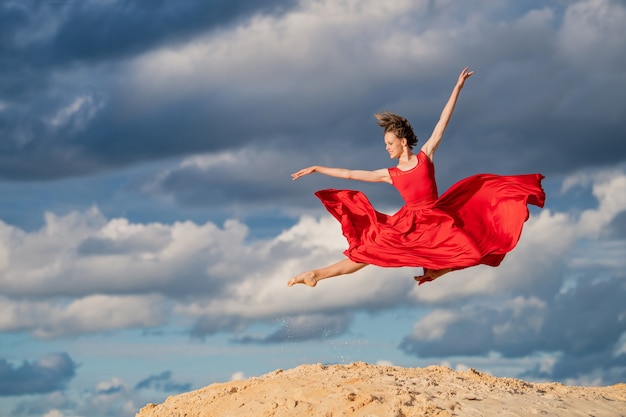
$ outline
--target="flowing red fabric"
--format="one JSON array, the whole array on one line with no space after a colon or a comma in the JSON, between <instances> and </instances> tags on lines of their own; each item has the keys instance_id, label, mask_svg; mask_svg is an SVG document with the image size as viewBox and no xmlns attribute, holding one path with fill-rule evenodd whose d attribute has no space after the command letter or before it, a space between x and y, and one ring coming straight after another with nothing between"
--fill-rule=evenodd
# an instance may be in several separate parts
<instances>
[{"instance_id":1,"label":"flowing red fabric","mask_svg":"<svg viewBox=\"0 0 626 417\"><path fill-rule=\"evenodd\" d=\"M371 264L383 267L422 267L435 270L447 268L459 269L480 264L495 266L499 265L507 253L515 247L520 237L523 225L529 216L527 204L543 207L546 196L541 186L542 174L534 174L506 176L487 174L474 175L456 183L442 195L438 197L433 164L424 152L419 152L418 163L412 170L403 171L395 167L389 169L393 184L400 193L406 204L395 214L389 215L376 211L363 192L358 191L329 189L316 192L326 209L341 223L342 231L350 247L343 253L354 262Z\"/></svg>"}]
</instances>

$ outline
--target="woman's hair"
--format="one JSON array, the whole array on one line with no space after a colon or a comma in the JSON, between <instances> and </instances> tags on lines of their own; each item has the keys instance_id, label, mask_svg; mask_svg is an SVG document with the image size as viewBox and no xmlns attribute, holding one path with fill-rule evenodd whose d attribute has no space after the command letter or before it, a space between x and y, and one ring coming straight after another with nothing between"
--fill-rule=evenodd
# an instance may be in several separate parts
<instances>
[{"instance_id":1,"label":"woman's hair","mask_svg":"<svg viewBox=\"0 0 626 417\"><path fill-rule=\"evenodd\" d=\"M407 145L412 149L417 144L418 140L410 124L407 119L401 116L386 111L375 115L376 119L378 120L377 124L383 128L384 132L393 132L399 139L405 138L407 141Z\"/></svg>"}]
</instances>

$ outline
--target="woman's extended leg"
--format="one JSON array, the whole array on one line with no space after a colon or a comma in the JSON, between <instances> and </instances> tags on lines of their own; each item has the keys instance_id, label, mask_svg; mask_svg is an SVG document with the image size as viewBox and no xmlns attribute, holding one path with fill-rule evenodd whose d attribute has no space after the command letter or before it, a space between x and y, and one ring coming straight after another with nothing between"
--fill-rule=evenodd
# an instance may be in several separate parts
<instances>
[{"instance_id":1,"label":"woman's extended leg","mask_svg":"<svg viewBox=\"0 0 626 417\"><path fill-rule=\"evenodd\" d=\"M336 263L322 268L304 272L291 279L288 283L289 288L295 284L304 284L314 288L320 280L328 278L352 273L357 271L368 265L364 263L356 263L349 259L344 259Z\"/></svg>"}]
</instances>

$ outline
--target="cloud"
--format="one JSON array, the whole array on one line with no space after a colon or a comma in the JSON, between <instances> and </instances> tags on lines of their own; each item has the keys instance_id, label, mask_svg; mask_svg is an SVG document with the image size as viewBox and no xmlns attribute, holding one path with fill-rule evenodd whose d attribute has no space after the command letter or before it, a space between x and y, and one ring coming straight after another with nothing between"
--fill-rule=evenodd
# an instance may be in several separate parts
<instances>
[{"instance_id":1,"label":"cloud","mask_svg":"<svg viewBox=\"0 0 626 417\"><path fill-rule=\"evenodd\" d=\"M605 232L608 238L622 240L626 239L626 211L621 211L612 219Z\"/></svg>"},{"instance_id":2,"label":"cloud","mask_svg":"<svg viewBox=\"0 0 626 417\"><path fill-rule=\"evenodd\" d=\"M114 395L125 391L128 389L123 381L117 378L113 378L113 379L109 381L105 381L98 383L95 389L95 395L103 395L105 396L110 395Z\"/></svg>"},{"instance_id":3,"label":"cloud","mask_svg":"<svg viewBox=\"0 0 626 417\"><path fill-rule=\"evenodd\" d=\"M189 222L169 224L141 224L118 218L107 220L96 208L81 212L73 212L63 216L48 214L43 229L28 232L0 222L0 285L4 294L0 327L5 331L28 331L38 337L53 338L121 329L163 326L172 314L185 316L195 320L190 332L196 337L244 327L251 322L272 320L287 313L308 314L329 310L342 310L364 303L372 309L401 304L408 280L386 284L382 276L393 276L393 271L374 269L360 278L375 277L374 282L354 292L351 301L330 289L320 291L328 294L321 303L314 293L288 289L285 284L290 277L310 266L334 262L346 245L335 221L329 215L321 219L303 218L297 225L270 239L248 242L246 226L231 219L221 228L211 223L200 225ZM340 285L347 289L355 283L347 279ZM375 293L386 297L371 297Z\"/></svg>"},{"instance_id":4,"label":"cloud","mask_svg":"<svg viewBox=\"0 0 626 417\"><path fill-rule=\"evenodd\" d=\"M194 155L183 159L179 164L163 170L144 182L132 185L133 190L150 198L175 202L180 207L196 209L201 208L207 212L247 219L268 216L296 219L304 214L319 215L325 210L313 194L315 190L326 188L353 188L358 185L348 180L335 179L318 175L312 175L295 182L291 180L290 174L315 162L302 153L284 149L278 144L270 142L260 150L252 146L233 151ZM403 204L397 191L387 184L358 184L359 188L367 192L370 199L383 211L394 212ZM347 149L344 145L338 144L335 150L356 159L366 160L368 156L364 151ZM347 162L349 166L359 167L359 162ZM386 160L380 163L390 163Z\"/></svg>"},{"instance_id":5,"label":"cloud","mask_svg":"<svg viewBox=\"0 0 626 417\"><path fill-rule=\"evenodd\" d=\"M58 353L56 354L50 354L34 362L30 362L24 361L21 365L17 366L11 364L5 359L0 359L0 396L8 396L49 393L59 390L63 390L76 374L76 370L78 366L67 353Z\"/></svg>"},{"instance_id":6,"label":"cloud","mask_svg":"<svg viewBox=\"0 0 626 417\"><path fill-rule=\"evenodd\" d=\"M134 413L146 402L137 392L132 389L127 382L118 377L111 377L110 379L98 382L94 387L86 389L81 400L65 411L71 412L71 415L93 415L104 416L127 415Z\"/></svg>"},{"instance_id":7,"label":"cloud","mask_svg":"<svg viewBox=\"0 0 626 417\"><path fill-rule=\"evenodd\" d=\"M5 2L0 7L0 20L3 24L0 88L3 98L0 133L7 138L2 171L10 177L26 179L41 178L50 179L101 170L105 166L117 165L113 160L125 157L120 154L106 162L92 152L103 151L103 157L110 145L115 154L120 148L114 142L123 136L126 144L134 142L130 139L146 121L124 126L110 117L119 83L125 80L123 65L126 60L164 45L172 45L194 36L228 27L257 14L278 13L292 5L291 1L270 1L255 5L237 1L216 1L204 4L183 0L175 4L156 7L115 1L99 2L37 2L33 3ZM97 97L97 105L89 110L83 101L80 129L58 129L58 123L77 110L77 102L86 97ZM39 99L31 100L34 93ZM22 169L16 162L20 158Z\"/></svg>"},{"instance_id":8,"label":"cloud","mask_svg":"<svg viewBox=\"0 0 626 417\"><path fill-rule=\"evenodd\" d=\"M45 395L35 396L31 396L28 400L20 401L11 412L11 416L31 416L35 415L46 416L48 414L52 417L57 415L61 417L65 415L59 410L71 409L76 405L67 396L63 391L55 391Z\"/></svg>"},{"instance_id":9,"label":"cloud","mask_svg":"<svg viewBox=\"0 0 626 417\"><path fill-rule=\"evenodd\" d=\"M232 315L228 316L216 316L202 315L198 318L197 318L190 331L190 335L195 338L202 339L209 335L213 335L219 332L228 332L246 329L246 319Z\"/></svg>"},{"instance_id":10,"label":"cloud","mask_svg":"<svg viewBox=\"0 0 626 417\"><path fill-rule=\"evenodd\" d=\"M233 381L238 380L242 380L246 379L246 377L244 373L240 371L239 371L232 374L230 380Z\"/></svg>"},{"instance_id":11,"label":"cloud","mask_svg":"<svg viewBox=\"0 0 626 417\"><path fill-rule=\"evenodd\" d=\"M191 388L191 384L183 384L174 382L170 370L157 375L152 375L140 381L134 387L120 377L112 377L106 380L102 380L91 386L83 387L79 397L74 397L71 392L55 391L45 396L35 397L19 402L11 412L12 416L27 416L32 415L68 417L79 416L109 416L132 415L147 403L155 403L165 400L164 394L187 391Z\"/></svg>"},{"instance_id":12,"label":"cloud","mask_svg":"<svg viewBox=\"0 0 626 417\"><path fill-rule=\"evenodd\" d=\"M257 205L259 196L284 196L284 191L277 187L284 180L283 163L266 150L275 146L285 162L301 160L294 168L319 163L360 168L379 168L389 163L382 155L371 113L389 107L410 117L423 139L429 134L457 71L450 69L448 79L434 62L452 68L453 56L471 51L478 72L464 92L446 141L445 159L438 163L441 184L448 185L465 175L485 171L508 173L541 171L547 174L572 171L574 166L611 163L620 160L624 127L620 117L625 104L610 85L622 83L617 65L608 66L599 73L588 73L571 85L567 85L575 70L547 59L562 49L556 34L562 29L558 8L531 8L522 17L504 19L497 8L470 12L471 17L455 25L437 20L450 19L450 10L398 3L353 10L345 3L320 2L302 5L302 14L295 10L280 17L268 16L252 20L239 30L199 39L182 48L158 50L137 60L134 69L138 74L131 97L159 107L160 96L185 95L187 90L204 91L204 96L219 97L222 107L206 117L218 120L212 127L223 130L232 114L244 115L236 124L237 144L224 142L233 132L206 134L214 146L207 158L229 155L259 155L247 172L256 174L258 164L273 168L267 175L244 178L241 172L208 178L217 168L195 169L189 165L175 169L159 180L159 191L172 196L181 204L213 207L245 196ZM585 145L590 135L578 133L595 124L599 152L589 152ZM373 35L368 28L393 26L385 39ZM401 31L398 22L413 20L420 23ZM321 72L306 59L309 55L328 70ZM142 75L160 67L160 80ZM404 59L407 65L381 67L381 63L393 62ZM221 165L241 169L241 165L223 159ZM267 50L259 47L260 43L286 46ZM623 8L615 3L603 2L605 8ZM186 90L170 80L185 80ZM348 68L360 62L360 69L356 74ZM436 45L437 59L433 56L428 45ZM488 38L498 39L499 45L488 45ZM360 41L350 38L349 34L361 33ZM298 103L292 99L292 91L298 90ZM325 43L329 33L334 34L333 42ZM471 45L463 45L463 39L474 39ZM254 66L254 74L241 70ZM292 51L305 50L304 58ZM545 74L541 77L529 77L525 74ZM504 151L516 158L503 157ZM392 47L409 44L408 48ZM367 43L367 49L358 46ZM273 106L265 105L271 99Z\"/></svg>"},{"instance_id":13,"label":"cloud","mask_svg":"<svg viewBox=\"0 0 626 417\"><path fill-rule=\"evenodd\" d=\"M320 314L312 315L290 317L286 318L280 326L274 333L262 338L247 336L234 340L238 343L271 343L300 342L310 340L326 339L338 336L347 332L352 322L352 317L349 313L339 316L335 315L331 316Z\"/></svg>"},{"instance_id":14,"label":"cloud","mask_svg":"<svg viewBox=\"0 0 626 417\"><path fill-rule=\"evenodd\" d=\"M287 165L286 161L298 156L288 152L281 152L269 143L267 148L260 150L252 148L245 148L240 150L193 156L182 160L178 166L163 172L153 181L141 186L141 191L149 195L162 196L172 196L180 205L195 207L213 207L218 206L224 209L243 211L245 207L252 207L248 210L261 211L278 208L284 205L289 206L295 194L304 194L298 191L298 187L292 186L290 175L293 166Z\"/></svg>"},{"instance_id":15,"label":"cloud","mask_svg":"<svg viewBox=\"0 0 626 417\"><path fill-rule=\"evenodd\" d=\"M21 332L30 330L35 336L47 339L83 334L104 332L129 328L152 327L165 323L164 311L160 305L161 299L153 297L91 295L87 297L75 299L69 303L52 300L48 301L28 300L14 300L2 297L0 328L3 331Z\"/></svg>"},{"instance_id":16,"label":"cloud","mask_svg":"<svg viewBox=\"0 0 626 417\"><path fill-rule=\"evenodd\" d=\"M105 219L98 209L94 208L83 213L75 212L62 216L47 213L43 229L32 233L27 233L17 228L0 223L0 242L6 263L0 274L0 281L5 295L87 296L95 293L118 294L133 294L145 292L184 296L193 293L219 291L225 283L219 277L219 270L245 253L231 253L228 244L241 245L247 233L247 227L236 221L227 221L222 229L211 223L197 225L190 222L179 222L170 226L157 223L149 224L132 224L125 219ZM31 257L32 252L39 254L36 258Z\"/></svg>"},{"instance_id":17,"label":"cloud","mask_svg":"<svg viewBox=\"0 0 626 417\"><path fill-rule=\"evenodd\" d=\"M550 300L517 297L498 306L473 305L457 310L436 310L428 314L415 325L413 334L405 339L401 346L404 351L422 357L437 357L479 355L495 351L507 357L521 357L541 351L563 352L567 355L582 357L593 352L616 346L622 333L626 330L626 323L623 318L626 311L619 301L626 293L623 277L596 282L586 276L576 287L556 295Z\"/></svg>"},{"instance_id":18,"label":"cloud","mask_svg":"<svg viewBox=\"0 0 626 417\"><path fill-rule=\"evenodd\" d=\"M177 383L172 381L172 371L165 371L158 375L152 375L145 379L139 382L135 386L135 390L150 389L168 393L178 393L188 391L192 388L190 383Z\"/></svg>"},{"instance_id":19,"label":"cloud","mask_svg":"<svg viewBox=\"0 0 626 417\"><path fill-rule=\"evenodd\" d=\"M623 3L606 0L517 6L514 14L488 1L467 9L445 3L358 2L324 0L237 5L226 1L208 6L185 1L148 10L139 4L123 7L120 2L69 4L60 8L40 6L31 13L14 3L0 11L23 24L7 26L9 44L3 98L0 133L7 138L0 174L9 179L46 179L83 175L114 167L193 153L235 152L247 146L262 150L269 139L278 142L288 153L307 151L311 161L359 162L348 154L325 155L341 140L347 148L366 147L372 153L378 144L370 119L373 112L388 109L408 115L422 138L427 137L461 67L471 64L478 72L465 90L447 137L449 166L461 171L443 174L446 183L477 170L571 172L582 164L607 165L622 161L624 128L621 117L626 105L622 96L621 57L626 56L621 36L626 14ZM590 72L586 64L589 51L599 65ZM517 157L508 159L493 157L504 152ZM36 91L39 99L34 104L30 98ZM38 27L37 36L25 36ZM595 147L586 146L593 135Z\"/></svg>"},{"instance_id":20,"label":"cloud","mask_svg":"<svg viewBox=\"0 0 626 417\"><path fill-rule=\"evenodd\" d=\"M599 68L613 68L626 65L626 58L622 56L614 56L606 53L606 49L623 48L623 43L617 31L626 19L626 9L616 1L580 1L567 8L564 17L562 28L559 35L560 52L572 61L582 65L586 62L581 57L587 57L597 63Z\"/></svg>"},{"instance_id":21,"label":"cloud","mask_svg":"<svg viewBox=\"0 0 626 417\"><path fill-rule=\"evenodd\" d=\"M102 2L94 1L85 3L63 2L39 2L28 4L17 2L4 3L0 11L0 17L8 22L16 22L5 26L8 51L15 57L31 60L38 58L37 63L44 65L67 65L73 62L96 61L121 58L147 50L163 43L174 43L197 33L227 27L257 13L279 12L283 6L290 6L291 1L269 1L262 4L249 4L239 1L215 1L210 4L200 4L187 0L157 6L141 3L128 4L121 1L114 0ZM115 27L116 31L110 31L111 27ZM137 31L138 26L144 30Z\"/></svg>"}]
</instances>

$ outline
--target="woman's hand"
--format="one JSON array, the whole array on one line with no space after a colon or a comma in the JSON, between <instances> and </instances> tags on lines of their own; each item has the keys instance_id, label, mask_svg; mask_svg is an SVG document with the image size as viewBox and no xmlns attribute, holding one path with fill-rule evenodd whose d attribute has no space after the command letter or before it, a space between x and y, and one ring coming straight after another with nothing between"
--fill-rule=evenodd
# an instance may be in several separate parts
<instances>
[{"instance_id":1,"label":"woman's hand","mask_svg":"<svg viewBox=\"0 0 626 417\"><path fill-rule=\"evenodd\" d=\"M466 79L470 77L470 76L474 74L474 71L468 71L468 67L465 67L460 74L458 78L457 85L460 88L462 88Z\"/></svg>"},{"instance_id":2,"label":"woman's hand","mask_svg":"<svg viewBox=\"0 0 626 417\"><path fill-rule=\"evenodd\" d=\"M295 180L303 176L316 172L317 167L316 166L312 166L302 169L295 173L291 174L292 180Z\"/></svg>"}]
</instances>

